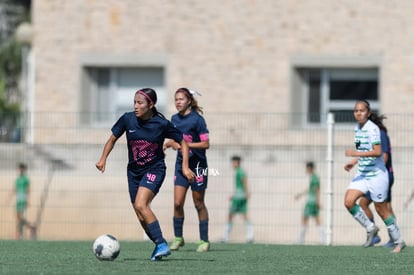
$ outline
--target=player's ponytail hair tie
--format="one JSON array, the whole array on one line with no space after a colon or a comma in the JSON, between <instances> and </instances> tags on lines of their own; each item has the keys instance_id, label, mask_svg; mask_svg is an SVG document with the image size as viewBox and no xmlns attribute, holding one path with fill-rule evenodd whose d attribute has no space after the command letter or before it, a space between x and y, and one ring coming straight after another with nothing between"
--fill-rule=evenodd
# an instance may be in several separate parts
<instances>
[{"instance_id":1,"label":"player's ponytail hair tie","mask_svg":"<svg viewBox=\"0 0 414 275\"><path fill-rule=\"evenodd\" d=\"M192 97L195 95L202 96L202 94L197 91L192 90L188 88L182 87L183 88L179 88L176 92L176 93L180 92L184 92L188 94L191 98Z\"/></svg>"},{"instance_id":2,"label":"player's ponytail hair tie","mask_svg":"<svg viewBox=\"0 0 414 275\"><path fill-rule=\"evenodd\" d=\"M196 91L189 89L188 88L189 93L193 96L195 95L202 96L202 94L197 91Z\"/></svg>"}]
</instances>

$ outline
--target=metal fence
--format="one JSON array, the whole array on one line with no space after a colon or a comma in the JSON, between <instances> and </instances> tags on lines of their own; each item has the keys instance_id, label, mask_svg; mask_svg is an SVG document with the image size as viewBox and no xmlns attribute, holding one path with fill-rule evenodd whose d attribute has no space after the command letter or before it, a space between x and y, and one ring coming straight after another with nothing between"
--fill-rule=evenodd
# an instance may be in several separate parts
<instances>
[{"instance_id":1,"label":"metal fence","mask_svg":"<svg viewBox=\"0 0 414 275\"><path fill-rule=\"evenodd\" d=\"M51 137L81 135L63 142L52 142L52 138L34 144L0 143L0 238L7 239L15 237L15 210L13 196L13 184L17 174L16 163L23 161L29 165L28 174L31 180L30 204L26 216L30 221L41 220L37 238L46 240L61 239L92 239L102 233L111 233L122 239L141 240L145 237L138 223L129 201L126 178L127 151L124 139L120 139L109 158L106 172L102 174L96 170L95 164L110 133L109 129L95 131L87 128L65 127L61 124L57 135L57 129L46 123L31 130ZM249 202L249 215L253 224L256 242L267 243L295 243L297 239L305 200L296 201L293 196L308 187L308 179L305 170L305 161L314 161L321 180L322 201L321 222L326 225L328 201L327 186L329 163L327 157L328 134L326 125L315 127L301 127L292 123L292 114L244 114L223 113L205 115L210 130L211 146L208 152L209 180L206 198L210 217L210 241L220 241L223 235L233 186L233 173L229 158L235 153L243 157L242 165L247 171L251 195ZM396 179L393 190L393 206L402 232L408 244L414 243L414 225L411 221L413 205L404 210L403 205L414 188L412 184L413 172L413 148L410 140L414 115L387 115L385 123L388 127L393 147L393 159ZM366 237L362 227L352 218L343 205L343 199L346 188L355 171L347 174L342 167L348 159L344 155L345 148L353 145L353 125L334 124L332 163L333 183L333 244L362 244ZM173 239L172 215L173 211L173 172L175 151L167 151L166 160L168 170L164 184L152 205L167 239ZM189 241L198 241L198 220L189 191L185 207L184 237ZM245 229L241 217L236 217L230 241L241 242L245 241ZM305 242L314 245L319 242L318 230L311 220ZM380 228L380 235L386 242L387 238L386 228L377 214L375 218ZM79 142L84 138L86 142Z\"/></svg>"}]
</instances>

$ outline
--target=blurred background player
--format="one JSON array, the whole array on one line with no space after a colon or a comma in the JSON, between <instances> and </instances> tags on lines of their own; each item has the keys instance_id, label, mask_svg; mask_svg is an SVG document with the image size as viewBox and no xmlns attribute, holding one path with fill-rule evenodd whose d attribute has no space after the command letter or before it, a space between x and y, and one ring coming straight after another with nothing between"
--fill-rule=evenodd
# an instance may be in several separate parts
<instances>
[{"instance_id":1,"label":"blurred background player","mask_svg":"<svg viewBox=\"0 0 414 275\"><path fill-rule=\"evenodd\" d=\"M15 197L16 201L16 222L17 220L16 229L16 239L23 239L24 228L27 227L30 231L30 235L32 239L36 239L36 227L34 224L30 224L25 217L25 213L29 203L30 187L30 181L26 173L27 167L23 162L18 165L18 176L15 181L14 192Z\"/></svg>"},{"instance_id":2,"label":"blurred background player","mask_svg":"<svg viewBox=\"0 0 414 275\"><path fill-rule=\"evenodd\" d=\"M383 121L386 117L383 115L379 116L372 112L370 119L379 127L381 136L381 145L384 162L388 172L389 184L387 199L385 201L386 206L394 217L396 217L391 204L392 196L392 192L391 192L394 181L394 173L392 163L391 144L387 129L383 123ZM369 192L360 199L359 203L360 207L364 210L368 218L374 223L374 216L369 206L371 204L372 200ZM375 244L381 241L380 237L377 235L373 237L372 243ZM387 247L391 247L394 245L389 235L389 241L383 245Z\"/></svg>"},{"instance_id":3,"label":"blurred background player","mask_svg":"<svg viewBox=\"0 0 414 275\"><path fill-rule=\"evenodd\" d=\"M170 147L177 151L174 179L174 207L173 222L175 238L170 247L171 250L177 250L185 244L183 236L183 227L185 214L184 211L184 206L187 190L191 186L193 202L198 215L199 223L199 232L200 240L196 252L207 252L210 247L208 232L208 225L209 219L208 210L205 203L205 193L207 188L208 176L208 169L206 151L209 147L209 132L205 121L202 115L202 110L194 96L197 92L191 90L187 88L179 88L175 93L175 105L178 113L172 116L171 121L177 129L181 131L189 147L189 168L195 173L196 177L194 182L190 184L182 173L182 154L180 146L177 142L170 140L164 144L164 150Z\"/></svg>"},{"instance_id":4,"label":"blurred background player","mask_svg":"<svg viewBox=\"0 0 414 275\"><path fill-rule=\"evenodd\" d=\"M235 173L234 176L234 192L231 198L231 205L229 211L228 220L225 229L223 241L228 243L233 224L233 219L236 214L241 214L243 218L246 228L246 242L253 242L254 240L253 226L247 215L248 199L250 198L250 194L247 180L247 176L244 170L241 166L241 156L233 156L231 159L233 168Z\"/></svg>"},{"instance_id":5,"label":"blurred background player","mask_svg":"<svg viewBox=\"0 0 414 275\"><path fill-rule=\"evenodd\" d=\"M315 172L314 162L306 162L306 172L309 176L309 187L304 191L296 195L295 198L297 200L303 196L307 194L307 198L302 217L302 222L298 239L297 244L303 244L305 240L306 230L307 232L309 218L314 218L314 219L319 231L320 243L323 244L325 243L325 235L323 227L321 226L319 214L320 206L320 180L318 176Z\"/></svg>"},{"instance_id":6,"label":"blurred background player","mask_svg":"<svg viewBox=\"0 0 414 275\"><path fill-rule=\"evenodd\" d=\"M409 197L403 205L403 209L406 210L411 202L414 198L414 190L413 190L410 195Z\"/></svg>"}]
</instances>

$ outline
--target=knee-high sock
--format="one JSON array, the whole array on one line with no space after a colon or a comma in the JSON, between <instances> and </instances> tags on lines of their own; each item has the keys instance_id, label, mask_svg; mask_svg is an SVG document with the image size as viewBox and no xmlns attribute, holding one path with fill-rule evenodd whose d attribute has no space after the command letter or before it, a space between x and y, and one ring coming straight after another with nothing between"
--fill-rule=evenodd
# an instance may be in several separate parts
<instances>
[{"instance_id":1,"label":"knee-high sock","mask_svg":"<svg viewBox=\"0 0 414 275\"><path fill-rule=\"evenodd\" d=\"M246 237L247 241L253 241L254 237L254 233L252 223L249 221L247 221L246 224Z\"/></svg>"},{"instance_id":2,"label":"knee-high sock","mask_svg":"<svg viewBox=\"0 0 414 275\"><path fill-rule=\"evenodd\" d=\"M301 225L298 239L297 243L299 244L303 244L304 242L307 229L307 226L305 225Z\"/></svg>"},{"instance_id":3,"label":"knee-high sock","mask_svg":"<svg viewBox=\"0 0 414 275\"><path fill-rule=\"evenodd\" d=\"M318 230L319 230L320 243L323 244L325 244L326 240L326 236L324 227L323 226L319 226Z\"/></svg>"},{"instance_id":4,"label":"knee-high sock","mask_svg":"<svg viewBox=\"0 0 414 275\"><path fill-rule=\"evenodd\" d=\"M183 237L183 229L184 217L173 217L173 219L174 233L175 237Z\"/></svg>"},{"instance_id":5,"label":"knee-high sock","mask_svg":"<svg viewBox=\"0 0 414 275\"><path fill-rule=\"evenodd\" d=\"M209 241L208 234L208 224L209 220L208 219L199 222L199 229L200 239L207 242Z\"/></svg>"},{"instance_id":6,"label":"knee-high sock","mask_svg":"<svg viewBox=\"0 0 414 275\"><path fill-rule=\"evenodd\" d=\"M163 237L161 229L158 221L156 221L148 225L148 230L150 234L149 235L151 239L154 243L159 244L163 242L166 242L164 238Z\"/></svg>"},{"instance_id":7,"label":"knee-high sock","mask_svg":"<svg viewBox=\"0 0 414 275\"><path fill-rule=\"evenodd\" d=\"M403 240L399 228L393 215L390 215L388 218L384 219L384 222L387 228L388 233L391 239L394 243L401 243Z\"/></svg>"},{"instance_id":8,"label":"knee-high sock","mask_svg":"<svg viewBox=\"0 0 414 275\"><path fill-rule=\"evenodd\" d=\"M367 216L363 209L358 206L360 205L356 205L350 210L349 211L353 216L361 225L367 229L367 231L371 231L375 226L375 225Z\"/></svg>"},{"instance_id":9,"label":"knee-high sock","mask_svg":"<svg viewBox=\"0 0 414 275\"><path fill-rule=\"evenodd\" d=\"M223 239L226 243L229 240L231 231L232 229L232 223L230 222L228 222L225 227L224 235Z\"/></svg>"}]
</instances>

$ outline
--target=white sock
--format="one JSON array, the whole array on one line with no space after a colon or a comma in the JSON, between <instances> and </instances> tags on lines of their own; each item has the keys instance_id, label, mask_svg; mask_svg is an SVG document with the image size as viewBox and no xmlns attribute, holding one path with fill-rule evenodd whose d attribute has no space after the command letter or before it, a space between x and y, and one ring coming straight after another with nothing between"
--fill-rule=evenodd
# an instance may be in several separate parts
<instances>
[{"instance_id":1,"label":"white sock","mask_svg":"<svg viewBox=\"0 0 414 275\"><path fill-rule=\"evenodd\" d=\"M246 222L246 228L247 236L247 240L248 242L253 241L254 237L253 227L250 221Z\"/></svg>"},{"instance_id":2,"label":"white sock","mask_svg":"<svg viewBox=\"0 0 414 275\"><path fill-rule=\"evenodd\" d=\"M387 228L389 236L390 236L393 243L400 243L404 240L403 239L400 232L399 228L396 223L393 223L389 225L388 224Z\"/></svg>"},{"instance_id":3,"label":"white sock","mask_svg":"<svg viewBox=\"0 0 414 275\"><path fill-rule=\"evenodd\" d=\"M232 227L232 223L227 223L225 227L225 229L223 241L225 241L225 242L229 241L229 238Z\"/></svg>"},{"instance_id":4,"label":"white sock","mask_svg":"<svg viewBox=\"0 0 414 275\"><path fill-rule=\"evenodd\" d=\"M367 216L361 207L358 206L358 212L353 215L353 216L362 226L366 228L368 232L369 232L374 229L375 225Z\"/></svg>"},{"instance_id":5,"label":"white sock","mask_svg":"<svg viewBox=\"0 0 414 275\"><path fill-rule=\"evenodd\" d=\"M319 226L319 232L320 242L321 244L325 244L326 242L326 236L325 231L323 226Z\"/></svg>"},{"instance_id":6,"label":"white sock","mask_svg":"<svg viewBox=\"0 0 414 275\"><path fill-rule=\"evenodd\" d=\"M307 229L307 226L302 225L300 228L300 231L297 243L299 244L303 244L304 242Z\"/></svg>"}]
</instances>

